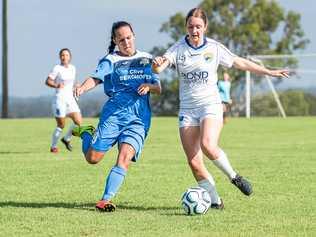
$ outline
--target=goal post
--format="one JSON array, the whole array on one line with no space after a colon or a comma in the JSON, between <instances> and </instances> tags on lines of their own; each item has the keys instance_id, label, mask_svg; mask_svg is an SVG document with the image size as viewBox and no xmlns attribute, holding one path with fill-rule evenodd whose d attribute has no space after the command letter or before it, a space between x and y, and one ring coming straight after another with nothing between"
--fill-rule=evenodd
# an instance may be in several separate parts
<instances>
[{"instance_id":1,"label":"goal post","mask_svg":"<svg viewBox=\"0 0 316 237\"><path fill-rule=\"evenodd\" d=\"M249 118L253 116L280 116L284 118L295 115L301 116L308 115L315 115L311 107L315 107L312 100L307 98L316 97L316 83L314 83L316 78L316 53L312 54L275 55L250 55L246 58L258 64L263 65L268 68L275 69L288 68L290 73L290 78L279 79L266 76L259 76L247 71L245 73L245 77L243 89L244 98L239 101L245 105L243 106L238 106L239 108L243 107L246 118ZM263 106L262 109L263 112L259 113L260 108L256 108L256 102L267 98L269 98L269 106ZM296 105L291 107L291 103L295 103L295 96L299 96L299 101L303 95L303 98L300 105ZM265 113L263 110L270 106L270 111ZM291 94L295 94L293 98L290 98ZM294 106L299 108L296 112ZM305 104L304 100L308 100Z\"/></svg>"}]
</instances>

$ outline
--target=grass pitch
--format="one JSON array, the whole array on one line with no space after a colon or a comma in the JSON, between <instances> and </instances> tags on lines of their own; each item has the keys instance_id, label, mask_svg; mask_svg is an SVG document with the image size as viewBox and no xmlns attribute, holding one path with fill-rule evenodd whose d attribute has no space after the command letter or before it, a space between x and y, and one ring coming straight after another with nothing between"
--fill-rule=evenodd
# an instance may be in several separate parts
<instances>
[{"instance_id":1,"label":"grass pitch","mask_svg":"<svg viewBox=\"0 0 316 237\"><path fill-rule=\"evenodd\" d=\"M57 155L49 153L50 136L55 124L54 119L0 120L0 236L165 236L316 236L316 192L315 188L316 174L316 118L295 118L281 119L277 118L231 119L224 128L221 139L221 145L228 155L233 167L253 183L254 195L250 197L243 196L211 162L206 162L217 183L218 190L225 203L225 211L211 210L204 216L185 216L180 206L180 198L186 188L196 185L188 167L180 144L176 118L153 118L152 127L140 160L131 166L121 190L114 200L118 207L116 213L99 213L94 210L95 203L102 194L105 177L116 160L116 148L111 150L100 164L93 166L86 163L81 153L79 138L73 140L74 152L67 152L60 143L61 152ZM85 122L96 124L98 120L86 119Z\"/></svg>"}]
</instances>

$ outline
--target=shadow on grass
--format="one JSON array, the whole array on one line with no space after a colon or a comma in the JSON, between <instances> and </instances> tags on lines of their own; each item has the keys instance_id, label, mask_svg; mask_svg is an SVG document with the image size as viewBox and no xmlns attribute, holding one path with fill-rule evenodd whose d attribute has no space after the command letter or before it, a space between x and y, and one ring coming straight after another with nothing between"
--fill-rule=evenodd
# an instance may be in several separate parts
<instances>
[{"instance_id":1,"label":"shadow on grass","mask_svg":"<svg viewBox=\"0 0 316 237\"><path fill-rule=\"evenodd\" d=\"M27 208L55 208L74 209L78 209L88 211L95 211L95 203L72 203L62 202L48 203L22 202L7 201L5 202L0 202L0 208L6 207ZM117 208L120 210L124 210L145 211L150 211L163 212L163 215L167 215L171 216L176 215L183 215L177 212L178 210L179 212L179 207L171 206L140 206L128 205L127 203L123 203L121 204L117 204ZM168 212L170 213L166 213L166 211Z\"/></svg>"},{"instance_id":2,"label":"shadow on grass","mask_svg":"<svg viewBox=\"0 0 316 237\"><path fill-rule=\"evenodd\" d=\"M131 210L142 211L172 211L179 210L179 207L175 207L173 206L169 207L165 206L137 206L129 205L125 203L121 203L123 204L117 204L118 208L123 209Z\"/></svg>"},{"instance_id":3,"label":"shadow on grass","mask_svg":"<svg viewBox=\"0 0 316 237\"><path fill-rule=\"evenodd\" d=\"M11 154L30 154L34 152L26 151L0 151L0 155L4 154L2 155Z\"/></svg>"},{"instance_id":4,"label":"shadow on grass","mask_svg":"<svg viewBox=\"0 0 316 237\"><path fill-rule=\"evenodd\" d=\"M95 210L95 203L67 203L63 202L51 203L45 203L25 202L18 202L9 201L5 202L0 202L0 208L3 207L8 207L27 208L56 208L75 209L80 209L90 211Z\"/></svg>"}]
</instances>

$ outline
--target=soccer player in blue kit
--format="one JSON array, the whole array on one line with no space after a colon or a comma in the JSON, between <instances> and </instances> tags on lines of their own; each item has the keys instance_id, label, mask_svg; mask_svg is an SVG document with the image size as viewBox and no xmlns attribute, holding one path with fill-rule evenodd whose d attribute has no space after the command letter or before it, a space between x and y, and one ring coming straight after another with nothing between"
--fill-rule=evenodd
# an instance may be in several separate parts
<instances>
[{"instance_id":1,"label":"soccer player in blue kit","mask_svg":"<svg viewBox=\"0 0 316 237\"><path fill-rule=\"evenodd\" d=\"M223 107L223 122L226 123L228 119L227 118L228 114L230 110L230 106L232 102L230 95L230 91L231 87L230 77L228 73L226 72L224 72L223 76L223 80L218 80L217 84L219 91L219 92Z\"/></svg>"},{"instance_id":2,"label":"soccer player in blue kit","mask_svg":"<svg viewBox=\"0 0 316 237\"><path fill-rule=\"evenodd\" d=\"M104 91L109 98L102 110L98 126L95 130L92 126L84 126L73 128L73 135L82 137L82 149L88 163L93 164L97 163L102 159L104 155L114 144L118 143L119 152L115 166L113 167L107 177L104 193L100 201L97 202L96 208L101 211L114 211L116 207L111 201L119 189L123 182L131 160L135 162L139 157L146 137L150 127L151 116L150 99L150 92L161 94L161 88L157 74L153 74L151 69L152 57L150 54L136 50L135 45L135 38L133 30L130 24L124 21L114 22L112 27L111 40L111 44L109 47L109 52L104 58L100 60L96 70L74 91L77 97L103 82ZM117 45L118 51L114 50Z\"/></svg>"}]
</instances>

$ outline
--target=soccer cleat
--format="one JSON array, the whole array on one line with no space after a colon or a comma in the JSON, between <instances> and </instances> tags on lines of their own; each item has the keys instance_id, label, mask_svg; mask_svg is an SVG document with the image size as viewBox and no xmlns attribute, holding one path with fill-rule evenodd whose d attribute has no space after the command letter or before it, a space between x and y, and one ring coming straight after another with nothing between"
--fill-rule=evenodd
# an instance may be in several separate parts
<instances>
[{"instance_id":1,"label":"soccer cleat","mask_svg":"<svg viewBox=\"0 0 316 237\"><path fill-rule=\"evenodd\" d=\"M72 133L73 136L81 137L81 135L85 132L86 132L93 136L93 135L95 131L95 128L91 125L87 125L89 126L75 126L77 127L73 128Z\"/></svg>"},{"instance_id":2,"label":"soccer cleat","mask_svg":"<svg viewBox=\"0 0 316 237\"><path fill-rule=\"evenodd\" d=\"M220 199L221 203L219 204L215 203L211 204L211 208L214 209L223 210L224 208L224 204L222 199Z\"/></svg>"},{"instance_id":3,"label":"soccer cleat","mask_svg":"<svg viewBox=\"0 0 316 237\"><path fill-rule=\"evenodd\" d=\"M65 138L62 138L61 141L65 146L67 150L72 151L72 144L71 146L70 141L66 141Z\"/></svg>"},{"instance_id":4,"label":"soccer cleat","mask_svg":"<svg viewBox=\"0 0 316 237\"><path fill-rule=\"evenodd\" d=\"M244 194L248 196L253 192L252 190L252 186L250 182L241 176L237 174L236 177L231 180L232 184L233 184Z\"/></svg>"},{"instance_id":5,"label":"soccer cleat","mask_svg":"<svg viewBox=\"0 0 316 237\"><path fill-rule=\"evenodd\" d=\"M116 207L111 201L105 200L101 200L99 201L98 201L96 205L96 209L100 211L101 212L114 212L116 208Z\"/></svg>"},{"instance_id":6,"label":"soccer cleat","mask_svg":"<svg viewBox=\"0 0 316 237\"><path fill-rule=\"evenodd\" d=\"M58 153L59 151L57 147L51 147L50 150L51 153Z\"/></svg>"}]
</instances>

